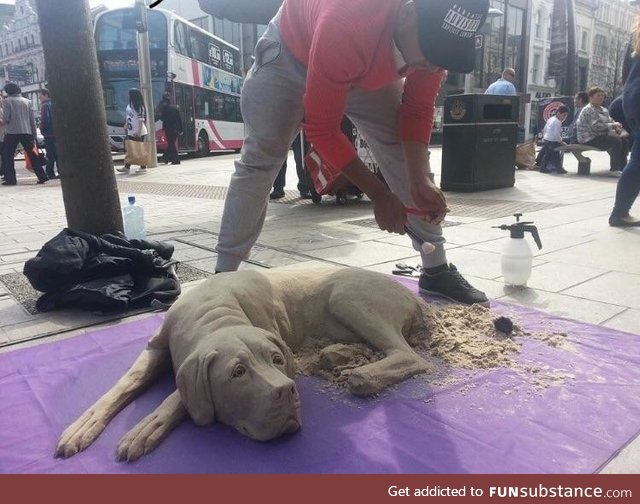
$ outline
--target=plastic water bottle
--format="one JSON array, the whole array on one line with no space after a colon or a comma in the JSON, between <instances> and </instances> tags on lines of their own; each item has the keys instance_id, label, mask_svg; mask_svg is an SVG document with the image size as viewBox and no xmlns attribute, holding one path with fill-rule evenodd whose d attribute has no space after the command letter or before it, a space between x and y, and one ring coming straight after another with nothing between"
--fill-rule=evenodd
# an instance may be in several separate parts
<instances>
[{"instance_id":1,"label":"plastic water bottle","mask_svg":"<svg viewBox=\"0 0 640 504\"><path fill-rule=\"evenodd\" d=\"M141 206L136 204L136 200L135 196L131 195L128 198L128 204L123 207L124 232L127 239L145 239L146 236L144 222L144 210Z\"/></svg>"}]
</instances>

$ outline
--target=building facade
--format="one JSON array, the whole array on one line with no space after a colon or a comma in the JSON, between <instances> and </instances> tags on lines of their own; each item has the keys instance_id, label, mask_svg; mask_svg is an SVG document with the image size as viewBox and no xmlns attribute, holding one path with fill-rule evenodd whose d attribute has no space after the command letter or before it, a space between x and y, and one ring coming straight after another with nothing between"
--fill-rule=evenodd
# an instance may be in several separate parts
<instances>
[{"instance_id":1,"label":"building facade","mask_svg":"<svg viewBox=\"0 0 640 504\"><path fill-rule=\"evenodd\" d=\"M589 86L599 86L605 90L610 99L621 93L623 84L622 79L622 67L627 47L630 42L632 28L638 8L630 6L626 0L611 0L607 1L601 0L595 4L593 22L593 36L590 46L591 61L588 67L589 72L586 80Z\"/></svg>"},{"instance_id":2,"label":"building facade","mask_svg":"<svg viewBox=\"0 0 640 504\"><path fill-rule=\"evenodd\" d=\"M17 83L22 89L24 95L32 100L34 110L38 110L38 91L45 86L46 80L44 54L40 38L40 33L37 14L31 0L16 0L12 17L5 16L3 25L0 30L0 87L9 81Z\"/></svg>"},{"instance_id":3,"label":"building facade","mask_svg":"<svg viewBox=\"0 0 640 504\"><path fill-rule=\"evenodd\" d=\"M552 16L554 0L491 0L491 6L499 13L489 19L476 38L476 69L466 84L464 76L451 74L444 85L440 98L450 94L464 92L465 88L474 92L483 92L486 87L499 77L505 67L515 68L517 76L516 88L522 97L521 124L528 125L530 116L529 102L541 98L558 95L561 83L548 76ZM600 85L612 99L622 90L622 63L634 20L640 9L629 5L629 0L574 0L576 9L577 88L581 90ZM37 93L46 83L44 56L40 38L37 14L32 0L16 0L15 6L0 4L0 86L9 81L17 82L34 104L34 109L38 108ZM252 65L254 44L267 27L261 25L244 25L214 18L201 10L197 0L163 0L161 7L169 10L240 48L245 71ZM436 117L436 130L442 124Z\"/></svg>"}]
</instances>

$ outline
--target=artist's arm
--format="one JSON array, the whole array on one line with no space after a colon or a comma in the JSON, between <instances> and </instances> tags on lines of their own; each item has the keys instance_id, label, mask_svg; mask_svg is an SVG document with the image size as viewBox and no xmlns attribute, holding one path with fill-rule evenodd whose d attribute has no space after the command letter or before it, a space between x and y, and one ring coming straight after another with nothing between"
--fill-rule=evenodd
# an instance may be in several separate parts
<instances>
[{"instance_id":1,"label":"artist's arm","mask_svg":"<svg viewBox=\"0 0 640 504\"><path fill-rule=\"evenodd\" d=\"M422 142L410 141L406 141L402 143L405 156L408 181L412 198L416 207L425 210L426 214L426 220L434 224L438 224L442 222L448 210L445 196L432 180L432 175L429 157L428 145Z\"/></svg>"},{"instance_id":2,"label":"artist's arm","mask_svg":"<svg viewBox=\"0 0 640 504\"><path fill-rule=\"evenodd\" d=\"M311 48L304 99L305 113L304 127L307 139L330 167L344 175L370 198L374 205L375 218L380 228L389 232L404 233L406 214L402 203L364 164L359 158L354 146L341 131L340 126L345 111L348 92L353 83L366 68L356 44L350 40L351 32L347 29L336 24L326 24L316 30Z\"/></svg>"},{"instance_id":3,"label":"artist's arm","mask_svg":"<svg viewBox=\"0 0 640 504\"><path fill-rule=\"evenodd\" d=\"M403 98L399 113L399 132L405 156L405 162L409 187L415 206L425 211L427 220L438 225L443 220L447 210L446 200L443 194L432 180L428 146L432 131L436 99L443 79L446 74L442 71L436 72L424 70L419 70L408 76L405 81Z\"/></svg>"},{"instance_id":4,"label":"artist's arm","mask_svg":"<svg viewBox=\"0 0 640 504\"><path fill-rule=\"evenodd\" d=\"M370 198L374 205L374 214L377 222L381 230L395 233L404 234L404 228L407 218L404 204L400 200L396 195L392 193L384 183L374 174L365 165L357 156L341 171L347 178Z\"/></svg>"}]
</instances>

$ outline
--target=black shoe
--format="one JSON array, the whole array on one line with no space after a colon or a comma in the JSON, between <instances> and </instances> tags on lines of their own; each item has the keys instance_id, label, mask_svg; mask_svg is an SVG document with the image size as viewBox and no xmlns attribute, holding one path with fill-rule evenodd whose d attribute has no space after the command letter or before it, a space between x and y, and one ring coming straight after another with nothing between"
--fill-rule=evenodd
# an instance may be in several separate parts
<instances>
[{"instance_id":1,"label":"black shoe","mask_svg":"<svg viewBox=\"0 0 640 504\"><path fill-rule=\"evenodd\" d=\"M284 197L285 195L284 190L275 190L270 194L269 198L272 200L280 199Z\"/></svg>"},{"instance_id":2,"label":"black shoe","mask_svg":"<svg viewBox=\"0 0 640 504\"><path fill-rule=\"evenodd\" d=\"M37 184L43 184L45 183L50 179L46 178L44 179L39 179L37 182Z\"/></svg>"},{"instance_id":3,"label":"black shoe","mask_svg":"<svg viewBox=\"0 0 640 504\"><path fill-rule=\"evenodd\" d=\"M179 161L175 161L171 162L171 165L179 165L182 163Z\"/></svg>"},{"instance_id":4,"label":"black shoe","mask_svg":"<svg viewBox=\"0 0 640 504\"><path fill-rule=\"evenodd\" d=\"M539 174L540 173L550 174L552 172L548 169L546 168L542 168L542 166L539 170Z\"/></svg>"},{"instance_id":5,"label":"black shoe","mask_svg":"<svg viewBox=\"0 0 640 504\"><path fill-rule=\"evenodd\" d=\"M569 172L562 168L558 168L554 171L559 174L566 174Z\"/></svg>"},{"instance_id":6,"label":"black shoe","mask_svg":"<svg viewBox=\"0 0 640 504\"><path fill-rule=\"evenodd\" d=\"M6 181L1 184L4 186L13 186L17 184L17 182L12 182Z\"/></svg>"},{"instance_id":7,"label":"black shoe","mask_svg":"<svg viewBox=\"0 0 640 504\"><path fill-rule=\"evenodd\" d=\"M613 227L640 227L640 220L637 220L630 216L623 218L610 216L609 221L609 225Z\"/></svg>"},{"instance_id":8,"label":"black shoe","mask_svg":"<svg viewBox=\"0 0 640 504\"><path fill-rule=\"evenodd\" d=\"M424 273L420 276L419 283L420 292L439 296L466 305L478 304L489 307L489 301L485 294L472 286L466 281L453 264L450 264L447 270L431 275Z\"/></svg>"},{"instance_id":9,"label":"black shoe","mask_svg":"<svg viewBox=\"0 0 640 504\"><path fill-rule=\"evenodd\" d=\"M303 199L312 199L312 195L310 191L300 191L300 198Z\"/></svg>"}]
</instances>

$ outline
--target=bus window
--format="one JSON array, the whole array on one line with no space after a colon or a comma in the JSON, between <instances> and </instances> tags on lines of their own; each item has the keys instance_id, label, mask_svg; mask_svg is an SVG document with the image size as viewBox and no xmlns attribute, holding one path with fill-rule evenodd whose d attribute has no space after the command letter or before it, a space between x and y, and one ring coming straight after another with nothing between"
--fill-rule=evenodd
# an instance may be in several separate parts
<instances>
[{"instance_id":1,"label":"bus window","mask_svg":"<svg viewBox=\"0 0 640 504\"><path fill-rule=\"evenodd\" d=\"M174 43L176 51L180 54L184 56L189 56L188 40L188 36L187 32L188 28L186 24L180 22L176 22L174 30Z\"/></svg>"},{"instance_id":2,"label":"bus window","mask_svg":"<svg viewBox=\"0 0 640 504\"><path fill-rule=\"evenodd\" d=\"M224 118L223 120L232 122L236 122L237 114L238 102L237 97L228 95L224 95Z\"/></svg>"},{"instance_id":3,"label":"bus window","mask_svg":"<svg viewBox=\"0 0 640 504\"><path fill-rule=\"evenodd\" d=\"M214 118L221 120L225 120L224 107L224 95L218 93L214 93Z\"/></svg>"},{"instance_id":4,"label":"bus window","mask_svg":"<svg viewBox=\"0 0 640 504\"><path fill-rule=\"evenodd\" d=\"M209 119L213 119L217 118L214 113L215 105L215 93L211 91L200 88L196 90L196 116L202 118Z\"/></svg>"},{"instance_id":5,"label":"bus window","mask_svg":"<svg viewBox=\"0 0 640 504\"><path fill-rule=\"evenodd\" d=\"M131 25L130 20L131 16L130 9L119 9L103 14L98 20L96 27L96 48L98 52L107 50L122 49L137 49L137 33L135 29L130 28ZM166 19L161 13L150 10L148 14L149 34L150 47L166 47L167 36Z\"/></svg>"},{"instance_id":6,"label":"bus window","mask_svg":"<svg viewBox=\"0 0 640 504\"><path fill-rule=\"evenodd\" d=\"M240 74L240 55L238 50L230 47L225 47L221 43L204 33L181 22L177 21L174 26L174 46L176 51L180 54L202 62L211 66L225 70L231 73Z\"/></svg>"}]
</instances>

